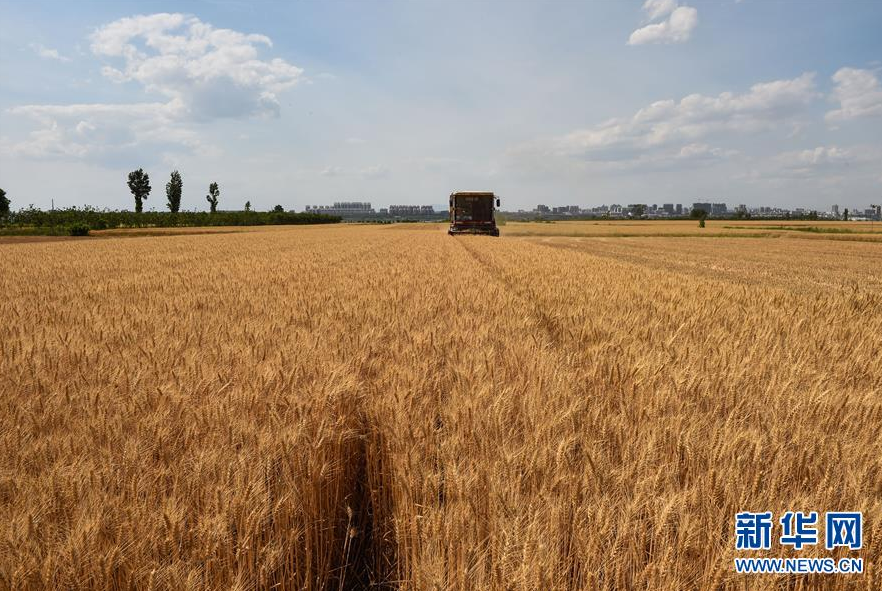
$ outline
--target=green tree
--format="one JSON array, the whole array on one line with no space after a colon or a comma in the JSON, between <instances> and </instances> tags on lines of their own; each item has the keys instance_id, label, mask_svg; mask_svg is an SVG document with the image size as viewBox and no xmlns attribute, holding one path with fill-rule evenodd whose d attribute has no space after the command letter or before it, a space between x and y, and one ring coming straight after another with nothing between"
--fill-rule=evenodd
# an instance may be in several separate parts
<instances>
[{"instance_id":1,"label":"green tree","mask_svg":"<svg viewBox=\"0 0 882 591\"><path fill-rule=\"evenodd\" d=\"M6 192L0 187L0 219L4 219L9 215L10 211L10 200L6 196Z\"/></svg>"},{"instance_id":2,"label":"green tree","mask_svg":"<svg viewBox=\"0 0 882 591\"><path fill-rule=\"evenodd\" d=\"M848 221L849 217L849 209L847 208L845 208L843 212L843 216L842 217L843 221Z\"/></svg>"},{"instance_id":3,"label":"green tree","mask_svg":"<svg viewBox=\"0 0 882 591\"><path fill-rule=\"evenodd\" d=\"M706 224L705 218L700 218L699 221L699 226L700 228L704 228Z\"/></svg>"},{"instance_id":4,"label":"green tree","mask_svg":"<svg viewBox=\"0 0 882 591\"><path fill-rule=\"evenodd\" d=\"M273 209L272 211L276 213L284 213L284 209L282 205L276 205Z\"/></svg>"},{"instance_id":5,"label":"green tree","mask_svg":"<svg viewBox=\"0 0 882 591\"><path fill-rule=\"evenodd\" d=\"M245 211L248 212L252 211L251 210L251 205L250 201L246 201L245 207Z\"/></svg>"},{"instance_id":6,"label":"green tree","mask_svg":"<svg viewBox=\"0 0 882 591\"><path fill-rule=\"evenodd\" d=\"M81 222L76 222L68 227L68 232L70 236L88 236L90 232L90 228L88 224Z\"/></svg>"},{"instance_id":7,"label":"green tree","mask_svg":"<svg viewBox=\"0 0 882 591\"><path fill-rule=\"evenodd\" d=\"M177 213L180 209L182 190L182 181L180 173L176 170L171 173L170 181L166 185L167 205L172 213Z\"/></svg>"},{"instance_id":8,"label":"green tree","mask_svg":"<svg viewBox=\"0 0 882 591\"><path fill-rule=\"evenodd\" d=\"M643 204L635 204L631 206L631 212L633 216L638 218L644 215L646 206Z\"/></svg>"},{"instance_id":9,"label":"green tree","mask_svg":"<svg viewBox=\"0 0 882 591\"><path fill-rule=\"evenodd\" d=\"M210 205L210 209L211 213L216 213L217 207L220 192L217 182L211 182L209 189L209 195L205 196Z\"/></svg>"},{"instance_id":10,"label":"green tree","mask_svg":"<svg viewBox=\"0 0 882 591\"><path fill-rule=\"evenodd\" d=\"M707 218L708 214L704 209L697 208L693 208L690 213L690 217L694 219L703 219Z\"/></svg>"},{"instance_id":11,"label":"green tree","mask_svg":"<svg viewBox=\"0 0 882 591\"><path fill-rule=\"evenodd\" d=\"M149 176L140 168L128 174L128 186L135 199L135 211L141 214L143 206L143 200L147 198L151 190L149 180Z\"/></svg>"}]
</instances>

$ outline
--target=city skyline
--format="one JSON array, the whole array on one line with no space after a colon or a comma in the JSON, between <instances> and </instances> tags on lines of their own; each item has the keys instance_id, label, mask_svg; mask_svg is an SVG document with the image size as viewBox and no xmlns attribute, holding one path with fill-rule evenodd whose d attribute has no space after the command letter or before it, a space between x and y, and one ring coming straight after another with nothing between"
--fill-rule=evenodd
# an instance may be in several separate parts
<instances>
[{"instance_id":1,"label":"city skyline","mask_svg":"<svg viewBox=\"0 0 882 591\"><path fill-rule=\"evenodd\" d=\"M403 203L442 205L453 190L492 190L502 196L505 209L529 208L540 202L594 206L606 203L721 201L826 211L834 204L862 209L882 200L882 5L856 2L832 8L821 3L762 2L649 0L611 3L538 3L480 4L460 2L319 3L155 2L148 11L136 2L0 3L0 183L16 207L85 206L131 209L126 173L141 166L151 175L155 194L144 206L162 210L161 188L174 168L183 172L183 208L208 209L204 197L212 181L221 184L220 207L268 209L278 203L293 209L338 200L370 200L381 207Z\"/></svg>"}]
</instances>

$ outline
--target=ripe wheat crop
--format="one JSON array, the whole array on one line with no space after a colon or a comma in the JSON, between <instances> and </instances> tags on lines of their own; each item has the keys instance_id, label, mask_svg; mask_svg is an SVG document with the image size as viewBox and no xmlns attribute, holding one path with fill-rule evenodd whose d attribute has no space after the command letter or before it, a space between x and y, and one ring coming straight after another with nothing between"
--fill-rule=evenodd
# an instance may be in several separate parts
<instances>
[{"instance_id":1,"label":"ripe wheat crop","mask_svg":"<svg viewBox=\"0 0 882 591\"><path fill-rule=\"evenodd\" d=\"M505 237L499 239L446 236L438 226L272 228L236 233L95 239L0 246L0 588L19 589L507 589L877 589L882 584L882 249L876 243L806 237ZM734 574L734 514L740 510L863 510L865 574L858 576L747 576Z\"/></svg>"}]
</instances>

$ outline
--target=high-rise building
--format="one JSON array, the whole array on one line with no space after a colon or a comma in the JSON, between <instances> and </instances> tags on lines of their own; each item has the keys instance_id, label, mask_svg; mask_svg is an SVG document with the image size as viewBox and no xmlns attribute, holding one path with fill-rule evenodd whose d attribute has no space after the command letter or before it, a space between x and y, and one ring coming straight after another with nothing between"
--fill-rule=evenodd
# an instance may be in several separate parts
<instances>
[{"instance_id":1,"label":"high-rise building","mask_svg":"<svg viewBox=\"0 0 882 591\"><path fill-rule=\"evenodd\" d=\"M831 211L832 213L835 218L839 218L840 216L839 206L838 204L834 204L833 206L832 204Z\"/></svg>"},{"instance_id":2,"label":"high-rise building","mask_svg":"<svg viewBox=\"0 0 882 591\"><path fill-rule=\"evenodd\" d=\"M702 210L706 214L710 215L712 211L711 203L695 202L697 203L693 203L692 210Z\"/></svg>"},{"instance_id":3,"label":"high-rise building","mask_svg":"<svg viewBox=\"0 0 882 591\"><path fill-rule=\"evenodd\" d=\"M390 205L387 212L391 215L431 215L435 213L433 205L425 205L421 206L417 205Z\"/></svg>"},{"instance_id":4,"label":"high-rise building","mask_svg":"<svg viewBox=\"0 0 882 591\"><path fill-rule=\"evenodd\" d=\"M319 213L331 215L350 216L356 216L376 213L369 202L336 202L331 206L306 206L306 212Z\"/></svg>"}]
</instances>

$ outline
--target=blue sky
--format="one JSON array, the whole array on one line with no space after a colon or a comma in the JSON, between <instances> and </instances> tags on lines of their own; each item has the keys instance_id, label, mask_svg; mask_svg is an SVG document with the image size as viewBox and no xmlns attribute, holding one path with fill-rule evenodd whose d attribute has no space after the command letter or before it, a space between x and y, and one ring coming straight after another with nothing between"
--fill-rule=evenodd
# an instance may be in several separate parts
<instances>
[{"instance_id":1,"label":"blue sky","mask_svg":"<svg viewBox=\"0 0 882 591\"><path fill-rule=\"evenodd\" d=\"M338 1L254 2L217 0L210 2L0 2L0 183L17 206L80 205L131 209L125 173L141 166L151 175L154 191L145 206L164 209L163 185L176 167L184 177L183 208L205 209L208 183L220 183L222 208L241 208L247 199L257 208L295 208L341 200L368 200L375 204L443 204L451 190L495 190L509 209L548 205L714 201L828 209L832 203L862 208L882 197L882 2L736 0L570 1Z\"/></svg>"}]
</instances>

